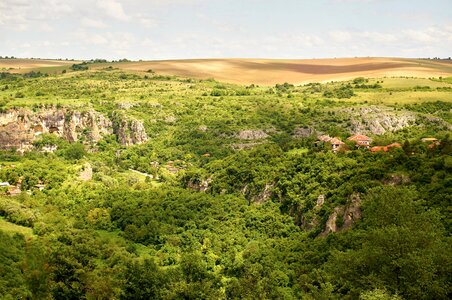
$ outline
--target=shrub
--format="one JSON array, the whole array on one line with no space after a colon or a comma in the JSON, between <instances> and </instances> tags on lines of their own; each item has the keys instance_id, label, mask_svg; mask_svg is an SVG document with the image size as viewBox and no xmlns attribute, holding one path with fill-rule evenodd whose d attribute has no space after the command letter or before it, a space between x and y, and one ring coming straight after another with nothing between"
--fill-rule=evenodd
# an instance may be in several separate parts
<instances>
[{"instance_id":1,"label":"shrub","mask_svg":"<svg viewBox=\"0 0 452 300\"><path fill-rule=\"evenodd\" d=\"M64 157L69 160L78 160L82 158L85 154L85 152L83 144L79 143L73 143L75 144L71 144L64 152Z\"/></svg>"}]
</instances>

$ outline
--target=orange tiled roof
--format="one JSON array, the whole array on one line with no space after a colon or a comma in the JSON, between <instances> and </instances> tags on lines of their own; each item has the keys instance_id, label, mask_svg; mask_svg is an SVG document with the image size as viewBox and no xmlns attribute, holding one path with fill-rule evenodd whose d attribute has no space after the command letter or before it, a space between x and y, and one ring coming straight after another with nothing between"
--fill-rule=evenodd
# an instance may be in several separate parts
<instances>
[{"instance_id":1,"label":"orange tiled roof","mask_svg":"<svg viewBox=\"0 0 452 300\"><path fill-rule=\"evenodd\" d=\"M345 144L338 138L331 138L333 139L329 140L330 143L336 145L340 145Z\"/></svg>"},{"instance_id":2,"label":"orange tiled roof","mask_svg":"<svg viewBox=\"0 0 452 300\"><path fill-rule=\"evenodd\" d=\"M370 151L373 152L377 152L382 151L386 152L389 151L390 148L401 148L401 145L398 143L393 143L386 146L377 146L370 148Z\"/></svg>"},{"instance_id":3,"label":"orange tiled roof","mask_svg":"<svg viewBox=\"0 0 452 300\"><path fill-rule=\"evenodd\" d=\"M354 141L370 141L370 138L366 136L358 134L356 134L352 136L347 139L347 140Z\"/></svg>"},{"instance_id":4,"label":"orange tiled roof","mask_svg":"<svg viewBox=\"0 0 452 300\"><path fill-rule=\"evenodd\" d=\"M326 135L323 135L319 137L319 140L325 142L327 142L331 140L332 138L330 136Z\"/></svg>"}]
</instances>

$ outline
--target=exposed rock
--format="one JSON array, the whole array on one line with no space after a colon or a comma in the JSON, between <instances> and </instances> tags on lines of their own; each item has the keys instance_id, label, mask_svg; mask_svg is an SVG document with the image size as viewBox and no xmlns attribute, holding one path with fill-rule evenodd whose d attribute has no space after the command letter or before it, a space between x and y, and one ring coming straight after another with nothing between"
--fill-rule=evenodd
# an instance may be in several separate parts
<instances>
[{"instance_id":1,"label":"exposed rock","mask_svg":"<svg viewBox=\"0 0 452 300\"><path fill-rule=\"evenodd\" d=\"M86 163L83 168L79 175L79 179L83 181L88 181L92 179L93 172L92 169L91 165L88 163Z\"/></svg>"},{"instance_id":2,"label":"exposed rock","mask_svg":"<svg viewBox=\"0 0 452 300\"><path fill-rule=\"evenodd\" d=\"M120 121L118 130L117 131L119 142L123 145L129 146L127 145L141 144L147 141L148 137L145 131L143 123L137 120L128 121L124 119Z\"/></svg>"},{"instance_id":3,"label":"exposed rock","mask_svg":"<svg viewBox=\"0 0 452 300\"><path fill-rule=\"evenodd\" d=\"M406 111L395 111L388 108L382 108L374 106L368 106L355 109L348 108L343 110L345 112L350 115L351 123L350 131L352 132L371 133L377 135L381 135L387 132L387 131L392 132L411 126L416 122L416 116L414 113Z\"/></svg>"},{"instance_id":4,"label":"exposed rock","mask_svg":"<svg viewBox=\"0 0 452 300\"><path fill-rule=\"evenodd\" d=\"M31 150L32 146L30 142L35 138L34 134L21 122L11 122L13 123L8 123L4 125L0 126L0 149L6 150L7 149L17 149L17 151L22 152L26 151Z\"/></svg>"},{"instance_id":5,"label":"exposed rock","mask_svg":"<svg viewBox=\"0 0 452 300\"><path fill-rule=\"evenodd\" d=\"M301 228L306 231L309 231L316 228L319 224L319 222L317 216L314 215L313 217L307 217L303 215L302 217L301 215ZM300 224L299 222L298 224Z\"/></svg>"},{"instance_id":6,"label":"exposed rock","mask_svg":"<svg viewBox=\"0 0 452 300\"><path fill-rule=\"evenodd\" d=\"M410 182L410 178L408 176L401 174L402 175L398 175L392 174L394 175L390 175L390 177L383 180L383 183L386 185L400 185L405 184Z\"/></svg>"},{"instance_id":7,"label":"exposed rock","mask_svg":"<svg viewBox=\"0 0 452 300\"><path fill-rule=\"evenodd\" d=\"M198 130L205 132L209 129L208 128L206 125L200 125L198 128Z\"/></svg>"},{"instance_id":8,"label":"exposed rock","mask_svg":"<svg viewBox=\"0 0 452 300\"><path fill-rule=\"evenodd\" d=\"M200 192L205 192L208 188L211 182L212 182L212 178L209 177L209 178L198 181L190 180L188 183L187 187Z\"/></svg>"},{"instance_id":9,"label":"exposed rock","mask_svg":"<svg viewBox=\"0 0 452 300\"><path fill-rule=\"evenodd\" d=\"M361 206L361 200L358 194L355 193L350 196L350 199L348 205L335 207L333 213L329 217L325 225L325 229L323 231L319 236L325 236L331 233L344 231L352 227L353 224L362 217Z\"/></svg>"},{"instance_id":10,"label":"exposed rock","mask_svg":"<svg viewBox=\"0 0 452 300\"><path fill-rule=\"evenodd\" d=\"M256 196L253 198L253 202L258 204L262 204L263 203L271 197L273 193L272 192L273 187L274 189L275 183L267 183L261 193L260 193Z\"/></svg>"},{"instance_id":11,"label":"exposed rock","mask_svg":"<svg viewBox=\"0 0 452 300\"><path fill-rule=\"evenodd\" d=\"M423 116L426 121L430 123L435 123L438 125L445 126L443 127L447 130L452 130L452 124L438 117L427 115L429 116Z\"/></svg>"},{"instance_id":12,"label":"exposed rock","mask_svg":"<svg viewBox=\"0 0 452 300\"><path fill-rule=\"evenodd\" d=\"M262 130L243 130L239 132L238 137L239 139L246 140L252 140L263 139L268 137L268 134L266 133Z\"/></svg>"},{"instance_id":13,"label":"exposed rock","mask_svg":"<svg viewBox=\"0 0 452 300\"><path fill-rule=\"evenodd\" d=\"M318 196L318 199L317 199L315 208L318 209L322 207L324 203L325 199L325 196L322 194Z\"/></svg>"},{"instance_id":14,"label":"exposed rock","mask_svg":"<svg viewBox=\"0 0 452 300\"><path fill-rule=\"evenodd\" d=\"M314 132L311 128L301 127L296 127L293 132L293 137L296 138L305 138L310 136L315 133Z\"/></svg>"},{"instance_id":15,"label":"exposed rock","mask_svg":"<svg viewBox=\"0 0 452 300\"><path fill-rule=\"evenodd\" d=\"M350 196L350 198L351 202L347 205L343 216L343 223L341 227L340 226L339 231L343 231L348 229L351 228L354 223L362 217L361 204L361 200L359 194L355 193Z\"/></svg>"},{"instance_id":16,"label":"exposed rock","mask_svg":"<svg viewBox=\"0 0 452 300\"><path fill-rule=\"evenodd\" d=\"M325 229L324 230L320 235L321 236L325 236L332 232L337 232L337 218L343 214L344 210L344 208L342 207L336 207L333 212L329 217L325 225Z\"/></svg>"},{"instance_id":17,"label":"exposed rock","mask_svg":"<svg viewBox=\"0 0 452 300\"><path fill-rule=\"evenodd\" d=\"M58 149L58 146L56 145L46 145L42 147L41 152L48 153L52 153Z\"/></svg>"},{"instance_id":18,"label":"exposed rock","mask_svg":"<svg viewBox=\"0 0 452 300\"><path fill-rule=\"evenodd\" d=\"M177 119L175 116L169 116L165 118L165 122L171 124L176 123Z\"/></svg>"},{"instance_id":19,"label":"exposed rock","mask_svg":"<svg viewBox=\"0 0 452 300\"><path fill-rule=\"evenodd\" d=\"M136 103L124 102L123 103L119 103L117 104L118 108L127 110L128 109L132 108L138 105Z\"/></svg>"},{"instance_id":20,"label":"exposed rock","mask_svg":"<svg viewBox=\"0 0 452 300\"><path fill-rule=\"evenodd\" d=\"M16 149L21 152L31 150L32 144L36 137L42 134L52 133L71 142L79 141L82 137L84 141L91 142L95 142L101 139L103 135L114 133L112 121L101 114L93 110L82 112L63 109L51 108L36 112L26 109L12 109L0 114L0 149ZM136 120L129 122L121 120L121 124L123 124L123 137L124 145L135 144L145 142L147 139L143 124Z\"/></svg>"}]
</instances>

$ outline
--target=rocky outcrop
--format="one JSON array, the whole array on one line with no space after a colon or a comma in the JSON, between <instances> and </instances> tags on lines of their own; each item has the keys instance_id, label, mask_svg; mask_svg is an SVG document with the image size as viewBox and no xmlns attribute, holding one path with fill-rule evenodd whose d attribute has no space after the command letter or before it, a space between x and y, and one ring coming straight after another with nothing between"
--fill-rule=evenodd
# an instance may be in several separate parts
<instances>
[{"instance_id":1,"label":"rocky outcrop","mask_svg":"<svg viewBox=\"0 0 452 300\"><path fill-rule=\"evenodd\" d=\"M355 108L348 108L342 111L349 115L351 121L350 132L360 132L366 134L370 133L376 135L381 135L387 132L392 132L414 125L416 120L416 114L406 111L400 111L392 110L389 108L383 108L375 106L365 106L367 107Z\"/></svg>"},{"instance_id":2,"label":"rocky outcrop","mask_svg":"<svg viewBox=\"0 0 452 300\"><path fill-rule=\"evenodd\" d=\"M323 205L325 201L325 195L321 194L322 195L319 195L317 199L315 208L318 209L320 209Z\"/></svg>"},{"instance_id":3,"label":"rocky outcrop","mask_svg":"<svg viewBox=\"0 0 452 300\"><path fill-rule=\"evenodd\" d=\"M243 130L238 133L238 138L244 140L254 140L263 139L268 137L268 134L262 130Z\"/></svg>"},{"instance_id":4,"label":"rocky outcrop","mask_svg":"<svg viewBox=\"0 0 452 300\"><path fill-rule=\"evenodd\" d=\"M187 185L188 188L201 192L206 192L209 187L211 182L212 182L212 178L210 177L206 179L196 180L190 180Z\"/></svg>"},{"instance_id":5,"label":"rocky outcrop","mask_svg":"<svg viewBox=\"0 0 452 300\"><path fill-rule=\"evenodd\" d=\"M143 123L137 120L127 121L129 120L122 120L119 122L119 126L117 130L118 139L121 144L128 146L128 145L141 144L147 141L148 139Z\"/></svg>"},{"instance_id":6,"label":"rocky outcrop","mask_svg":"<svg viewBox=\"0 0 452 300\"><path fill-rule=\"evenodd\" d=\"M33 141L40 135L49 133L54 134L71 142L81 141L88 142L95 142L101 139L103 135L114 133L112 120L93 110L82 112L65 109L50 108L36 112L26 109L12 109L0 114L0 150L16 149L21 152L31 150ZM118 132L122 134L117 136L122 145L138 144L147 141L147 136L143 124L137 120L129 121L121 120L122 126Z\"/></svg>"},{"instance_id":7,"label":"rocky outcrop","mask_svg":"<svg viewBox=\"0 0 452 300\"><path fill-rule=\"evenodd\" d=\"M361 206L361 200L358 194L351 194L350 199L348 205L335 207L333 211L329 217L325 225L325 229L323 231L319 236L325 236L331 233L339 232L344 231L352 227L353 224L362 217Z\"/></svg>"},{"instance_id":8,"label":"rocky outcrop","mask_svg":"<svg viewBox=\"0 0 452 300\"><path fill-rule=\"evenodd\" d=\"M383 183L386 185L393 185L391 186L397 185L401 185L409 183L411 181L409 177L407 175L401 174L392 174L383 180Z\"/></svg>"},{"instance_id":9,"label":"rocky outcrop","mask_svg":"<svg viewBox=\"0 0 452 300\"><path fill-rule=\"evenodd\" d=\"M259 194L254 197L252 202L259 204L261 204L265 202L269 199L270 199L273 194L273 192L272 191L275 186L275 185L274 181L273 183L269 183L265 184L264 188Z\"/></svg>"},{"instance_id":10,"label":"rocky outcrop","mask_svg":"<svg viewBox=\"0 0 452 300\"><path fill-rule=\"evenodd\" d=\"M292 136L295 138L304 138L309 137L314 134L314 130L310 128L304 127L296 127L293 132Z\"/></svg>"},{"instance_id":11,"label":"rocky outcrop","mask_svg":"<svg viewBox=\"0 0 452 300\"><path fill-rule=\"evenodd\" d=\"M29 150L32 148L31 141L35 138L34 134L21 122L11 122L0 126L0 149L3 150L16 149L21 152Z\"/></svg>"},{"instance_id":12,"label":"rocky outcrop","mask_svg":"<svg viewBox=\"0 0 452 300\"><path fill-rule=\"evenodd\" d=\"M93 173L92 167L91 164L87 163L83 166L83 168L79 175L79 179L83 181L88 181L92 179Z\"/></svg>"}]
</instances>

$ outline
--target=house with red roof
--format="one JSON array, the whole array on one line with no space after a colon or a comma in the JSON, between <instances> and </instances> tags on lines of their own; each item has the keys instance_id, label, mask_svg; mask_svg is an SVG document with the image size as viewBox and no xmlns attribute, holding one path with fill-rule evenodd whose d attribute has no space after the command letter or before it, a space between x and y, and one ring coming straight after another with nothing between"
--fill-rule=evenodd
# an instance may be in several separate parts
<instances>
[{"instance_id":1,"label":"house with red roof","mask_svg":"<svg viewBox=\"0 0 452 300\"><path fill-rule=\"evenodd\" d=\"M387 152L392 148L402 148L402 146L398 143L393 143L386 146L377 146L370 148L370 151L373 152L378 152L382 151Z\"/></svg>"},{"instance_id":2,"label":"house with red roof","mask_svg":"<svg viewBox=\"0 0 452 300\"><path fill-rule=\"evenodd\" d=\"M344 145L344 141L343 143L339 138L333 138L328 141L332 146L332 150L335 154L338 151L342 144L343 145Z\"/></svg>"},{"instance_id":3,"label":"house with red roof","mask_svg":"<svg viewBox=\"0 0 452 300\"><path fill-rule=\"evenodd\" d=\"M347 139L347 140L355 142L357 147L369 148L371 141L372 140L368 137L364 135L359 134L355 134Z\"/></svg>"},{"instance_id":4,"label":"house with red roof","mask_svg":"<svg viewBox=\"0 0 452 300\"><path fill-rule=\"evenodd\" d=\"M332 146L332 150L335 154L337 152L342 145L344 145L344 142L343 142L338 138L337 137L333 138L327 135L321 135L323 136L319 136L318 138L320 142L326 142L331 144Z\"/></svg>"}]
</instances>

